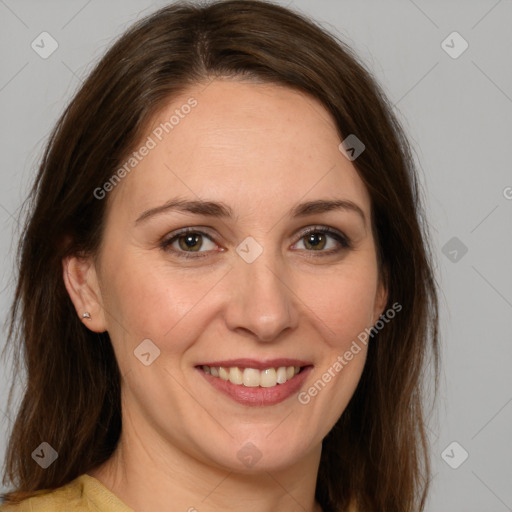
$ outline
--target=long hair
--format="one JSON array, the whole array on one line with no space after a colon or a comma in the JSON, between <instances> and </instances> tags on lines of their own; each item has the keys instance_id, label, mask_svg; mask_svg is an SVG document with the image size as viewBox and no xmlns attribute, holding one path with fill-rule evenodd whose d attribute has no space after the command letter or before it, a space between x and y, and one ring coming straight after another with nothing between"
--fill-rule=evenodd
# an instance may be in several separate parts
<instances>
[{"instance_id":1,"label":"long hair","mask_svg":"<svg viewBox=\"0 0 512 512\"><path fill-rule=\"evenodd\" d=\"M343 42L306 17L262 0L229 0L205 4L174 3L139 21L115 42L87 78L58 121L50 137L29 197L30 203L17 253L17 283L10 313L8 338L13 350L15 373L23 366L28 380L10 435L5 464L4 485L12 484L14 490L3 495L6 503L14 503L45 490L59 487L106 461L112 455L121 434L120 374L108 333L96 334L87 329L78 318L62 279L62 258L74 254L97 255L101 243L108 200L97 200L93 192L112 176L143 134L149 122L166 103L189 86L219 77L245 77L294 88L319 100L335 120L340 140L354 133L365 145L365 150L353 163L369 193L379 266L388 290L388 305L399 303L402 310L369 342L366 364L356 391L337 423L324 440L315 498L326 509L345 511L352 502L362 511L410 512L424 509L430 478L429 448L426 433L425 376L433 374L436 396L439 376L438 301L427 224L424 217L422 193L408 142L391 106L374 79ZM58 452L60 462L42 470L30 455L45 440ZM9 396L10 407L14 385Z\"/></svg>"}]
</instances>

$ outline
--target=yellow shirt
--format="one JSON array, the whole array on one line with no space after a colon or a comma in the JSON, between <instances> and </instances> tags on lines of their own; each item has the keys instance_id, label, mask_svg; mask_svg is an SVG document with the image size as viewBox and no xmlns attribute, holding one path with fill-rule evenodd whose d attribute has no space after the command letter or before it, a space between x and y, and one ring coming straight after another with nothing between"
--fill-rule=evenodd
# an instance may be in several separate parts
<instances>
[{"instance_id":1,"label":"yellow shirt","mask_svg":"<svg viewBox=\"0 0 512 512\"><path fill-rule=\"evenodd\" d=\"M65 485L52 491L24 500L17 505L5 505L0 506L0 512L135 512L130 508L108 489L97 479L86 474L83 474Z\"/></svg>"},{"instance_id":2,"label":"yellow shirt","mask_svg":"<svg viewBox=\"0 0 512 512\"><path fill-rule=\"evenodd\" d=\"M59 488L41 495L33 497L23 501L17 505L4 505L0 506L0 512L136 512L124 503L98 480L86 474L83 474L67 484ZM355 508L350 507L350 512L356 512Z\"/></svg>"}]
</instances>

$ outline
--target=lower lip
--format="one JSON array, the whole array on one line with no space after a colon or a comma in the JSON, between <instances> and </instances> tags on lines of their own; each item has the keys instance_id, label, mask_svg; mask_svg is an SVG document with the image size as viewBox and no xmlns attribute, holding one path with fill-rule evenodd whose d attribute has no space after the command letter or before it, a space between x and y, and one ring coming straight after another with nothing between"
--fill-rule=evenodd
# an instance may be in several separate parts
<instances>
[{"instance_id":1,"label":"lower lip","mask_svg":"<svg viewBox=\"0 0 512 512\"><path fill-rule=\"evenodd\" d=\"M308 366L304 368L290 380L283 384L278 384L272 387L247 387L243 385L237 385L206 373L200 368L195 368L214 388L241 404L252 406L267 406L277 404L285 400L297 392L301 387L313 367Z\"/></svg>"}]
</instances>

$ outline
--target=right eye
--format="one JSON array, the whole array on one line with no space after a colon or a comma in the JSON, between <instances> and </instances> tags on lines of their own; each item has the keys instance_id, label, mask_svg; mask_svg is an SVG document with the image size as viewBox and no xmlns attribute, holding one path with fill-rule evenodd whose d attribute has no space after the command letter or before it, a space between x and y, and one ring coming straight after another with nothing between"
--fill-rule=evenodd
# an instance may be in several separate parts
<instances>
[{"instance_id":1,"label":"right eye","mask_svg":"<svg viewBox=\"0 0 512 512\"><path fill-rule=\"evenodd\" d=\"M208 252L214 249L215 244L210 236L203 232L193 228L186 228L176 233L171 234L170 237L161 242L160 246L163 250L175 253L179 257L192 258L203 257L206 255L193 255L193 253ZM206 242L207 246L206 250L200 250ZM211 247L207 247L209 243Z\"/></svg>"}]
</instances>

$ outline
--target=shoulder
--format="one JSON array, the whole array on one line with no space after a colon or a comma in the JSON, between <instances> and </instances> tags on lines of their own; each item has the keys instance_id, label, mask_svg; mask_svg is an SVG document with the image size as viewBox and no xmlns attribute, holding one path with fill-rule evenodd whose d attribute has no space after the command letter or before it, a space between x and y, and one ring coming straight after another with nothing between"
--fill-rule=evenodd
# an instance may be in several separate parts
<instances>
[{"instance_id":1,"label":"shoulder","mask_svg":"<svg viewBox=\"0 0 512 512\"><path fill-rule=\"evenodd\" d=\"M84 502L82 488L80 484L80 476L74 480L63 486L52 490L43 490L37 495L24 500L18 504L5 504L0 507L0 512L63 512L66 510L74 511L89 510L83 507Z\"/></svg>"},{"instance_id":2,"label":"shoulder","mask_svg":"<svg viewBox=\"0 0 512 512\"><path fill-rule=\"evenodd\" d=\"M11 505L5 504L0 506L0 512L109 512L124 512L131 509L127 508L113 495L96 480L88 475L83 474L62 487L52 490L43 490L37 495L27 499L15 505Z\"/></svg>"}]
</instances>

